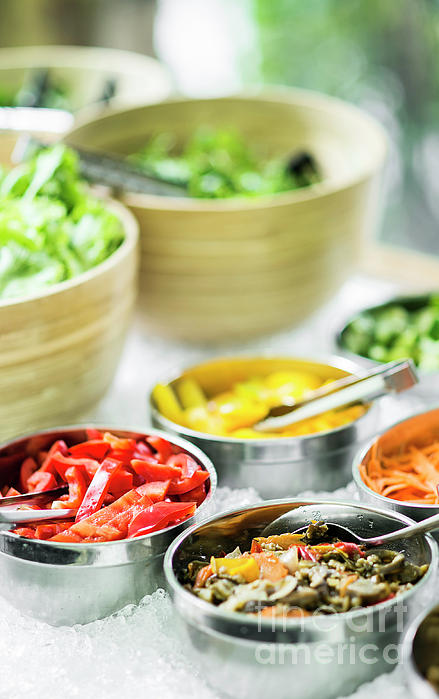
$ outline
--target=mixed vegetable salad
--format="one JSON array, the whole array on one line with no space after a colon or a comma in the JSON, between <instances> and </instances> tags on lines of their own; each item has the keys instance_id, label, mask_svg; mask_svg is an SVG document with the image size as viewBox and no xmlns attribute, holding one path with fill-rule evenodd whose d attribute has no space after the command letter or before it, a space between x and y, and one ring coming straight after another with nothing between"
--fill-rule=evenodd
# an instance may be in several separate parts
<instances>
[{"instance_id":1,"label":"mixed vegetable salad","mask_svg":"<svg viewBox=\"0 0 439 699\"><path fill-rule=\"evenodd\" d=\"M411 358L420 369L427 371L439 371L439 295L433 295L424 302L402 303L396 303L361 313L351 321L342 333L341 340L344 347L352 352L379 362L387 362L398 359Z\"/></svg>"},{"instance_id":2,"label":"mixed vegetable salad","mask_svg":"<svg viewBox=\"0 0 439 699\"><path fill-rule=\"evenodd\" d=\"M239 547L226 554L189 562L185 576L185 583L192 593L225 611L234 611L271 618L276 617L290 618L308 616L315 613L328 614L340 613L386 601L413 587L428 569L428 565L418 566L408 561L403 553L379 548L366 551L356 544L334 540L328 541L326 536L327 526L322 522L311 524L305 534L285 534L253 538L250 551L242 552Z\"/></svg>"},{"instance_id":3,"label":"mixed vegetable salad","mask_svg":"<svg viewBox=\"0 0 439 699\"><path fill-rule=\"evenodd\" d=\"M129 160L148 174L168 182L186 187L190 196L204 198L221 198L239 196L257 196L287 191L310 185L320 180L317 166L312 156L307 153L298 153L288 160L283 157L263 158L254 147L249 146L241 135L232 129L215 129L204 126L197 129L189 140L182 146L178 144L175 136L164 132L151 138L141 150L128 156Z\"/></svg>"},{"instance_id":4,"label":"mixed vegetable salad","mask_svg":"<svg viewBox=\"0 0 439 699\"><path fill-rule=\"evenodd\" d=\"M77 276L106 260L124 241L123 227L118 217L108 209L105 203L92 195L80 178L76 154L64 146L59 144L40 150L28 160L9 171L0 172L0 300L20 298L42 292L48 287Z\"/></svg>"},{"instance_id":5,"label":"mixed vegetable salad","mask_svg":"<svg viewBox=\"0 0 439 699\"><path fill-rule=\"evenodd\" d=\"M359 404L327 412L318 416L301 421L276 432L262 434L251 428L259 421L265 418L271 407L282 405L285 401L300 400L329 381L325 381L316 374L306 371L290 371L276 371L266 376L255 376L233 384L228 390L210 397L206 396L200 385L191 377L184 377L171 384L157 384L153 391L153 398L158 409L163 416L176 423L197 431L215 435L239 438L262 438L293 437L331 430L354 421L365 413L366 406Z\"/></svg>"},{"instance_id":6,"label":"mixed vegetable salad","mask_svg":"<svg viewBox=\"0 0 439 699\"><path fill-rule=\"evenodd\" d=\"M70 543L93 543L113 541L152 533L174 525L192 516L206 497L209 475L193 458L166 440L156 436L149 436L139 440L118 437L108 432L103 433L95 429L88 429L88 440L68 447L64 440L56 440L48 451L41 451L24 459L19 470L18 483L2 488L2 496L11 496L32 492L48 491L63 485L68 486L68 492L42 508L36 505L21 505L20 509L77 509L76 517L72 520L38 523L14 529L15 534L28 538Z\"/></svg>"}]
</instances>

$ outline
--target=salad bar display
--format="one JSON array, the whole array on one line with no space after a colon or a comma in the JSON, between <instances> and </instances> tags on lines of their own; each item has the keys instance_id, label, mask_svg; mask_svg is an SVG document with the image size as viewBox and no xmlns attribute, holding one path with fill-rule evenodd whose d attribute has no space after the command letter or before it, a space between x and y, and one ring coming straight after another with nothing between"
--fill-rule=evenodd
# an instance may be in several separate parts
<instances>
[{"instance_id":1,"label":"salad bar display","mask_svg":"<svg viewBox=\"0 0 439 699\"><path fill-rule=\"evenodd\" d=\"M404 632L397 619L401 603L412 612L437 585L438 549L424 522L422 533L398 531L439 511L439 407L415 415L414 384L430 382L439 368L439 298L434 290L422 296L400 297L354 314L336 338L330 337L320 315L314 319L321 335L309 338L300 359L292 341L282 356L266 356L257 344L250 355L213 356L199 347L198 363L159 379L168 362L195 355L183 347L156 340L149 328L190 341L228 342L270 332L307 318L351 271L358 239L373 216L373 185L387 149L382 129L358 110L324 96L294 91L207 100L182 100L89 117L61 142L15 149L13 162L0 165L0 432L5 442L0 448L0 591L16 609L53 625L87 624L117 612L166 586L187 635L184 652L192 650L211 687L235 699L290 698L292 676L297 678L301 699L339 698L388 668L385 649L400 644ZM68 86L52 71L34 68L14 91L0 84L0 106L72 108ZM80 162L87 156L105 168L111 161L142 180L145 189L130 190L128 179L117 193L132 211L107 198L109 180L81 177ZM136 299L138 223L140 227L142 300L137 310L148 322L148 333L133 329L123 368L102 408L97 405L112 381ZM303 645L312 655L322 642L336 655L328 664L311 655L310 663L258 662L258 647L266 643L275 653ZM421 673L437 690L437 665L426 650ZM301 525L265 532L280 517L295 515ZM361 659L363 644L376 646L379 658L373 668ZM316 499L308 493L329 492L347 486L345 499ZM404 420L388 428L388 414L404 405ZM147 183L173 185L170 196L147 190ZM353 643L350 663L337 655L345 639ZM113 98L117 83L105 81L102 103ZM412 649L435 642L429 626ZM115 427L125 412L139 428ZM247 502L263 502L236 510L237 488ZM224 687L217 671L219 661L229 675ZM148 427L143 412L148 398L151 424L160 431ZM273 337L269 346L285 349L285 339ZM344 527L345 536L331 536L330 528ZM361 629L348 627L352 620L366 623ZM345 356L331 356L330 342ZM352 474L359 493L353 497ZM405 404L399 393L409 390Z\"/></svg>"}]
</instances>

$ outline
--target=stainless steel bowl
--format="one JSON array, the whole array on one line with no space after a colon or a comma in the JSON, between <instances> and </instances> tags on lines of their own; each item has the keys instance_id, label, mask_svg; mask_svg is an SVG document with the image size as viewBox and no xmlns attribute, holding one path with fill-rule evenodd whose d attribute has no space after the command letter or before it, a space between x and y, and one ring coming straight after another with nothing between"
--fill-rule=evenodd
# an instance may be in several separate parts
<instances>
[{"instance_id":1,"label":"stainless steel bowl","mask_svg":"<svg viewBox=\"0 0 439 699\"><path fill-rule=\"evenodd\" d=\"M439 513L439 505L430 504L408 503L389 498L376 493L367 486L362 479L359 470L359 465L368 460L373 443L378 439L384 440L383 445L400 445L409 440L416 439L416 435L425 430L426 420L430 421L432 426L436 425L436 433L439 438L439 408L425 412L422 412L396 423L380 435L377 435L358 451L352 462L352 476L362 500L375 506L398 512L418 522ZM439 538L439 533L434 533L435 538Z\"/></svg>"},{"instance_id":2,"label":"stainless steel bowl","mask_svg":"<svg viewBox=\"0 0 439 699\"><path fill-rule=\"evenodd\" d=\"M184 437L203 450L212 460L217 470L220 484L234 488L254 487L265 498L293 496L307 490L332 490L345 485L350 479L351 461L359 442L367 438L375 430L376 408L373 404L364 415L352 423L330 431L301 437L288 437L252 439L242 439L216 436L189 429L167 419L158 411L150 393L150 407L152 424L174 434ZM334 357L325 364L321 362L283 357L234 357L216 359L187 369L182 372L177 371L162 381L171 385L183 376L195 378L208 395L227 387L234 381L253 375L260 375L283 369L301 368L310 371L314 370L326 379L335 371L340 377L349 373L356 374L359 370L358 366L349 361Z\"/></svg>"},{"instance_id":3,"label":"stainless steel bowl","mask_svg":"<svg viewBox=\"0 0 439 699\"><path fill-rule=\"evenodd\" d=\"M423 642L422 637L425 628L424 624L433 611L438 611L437 602L435 605L426 611L424 610L418 615L410 625L404 637L402 652L402 661L406 679L413 696L417 699L437 699L438 694L433 687L426 679L423 674L427 667L427 663L434 658L436 662L439 652L439 643L432 649L430 641Z\"/></svg>"},{"instance_id":4,"label":"stainless steel bowl","mask_svg":"<svg viewBox=\"0 0 439 699\"><path fill-rule=\"evenodd\" d=\"M363 308L343 322L343 325L336 330L334 341L336 351L341 353L345 357L361 366L368 368L379 366L381 362L369 358L363 355L357 354L348 349L344 343L344 337L351 322L363 314L376 312L395 305L401 305L410 310L419 310L427 304L433 293L412 295L398 296L394 297L383 303L368 307ZM411 395L416 395L426 400L431 400L436 399L439 391L439 371L430 372L418 370L418 374L420 379L419 384L411 389Z\"/></svg>"},{"instance_id":5,"label":"stainless steel bowl","mask_svg":"<svg viewBox=\"0 0 439 699\"><path fill-rule=\"evenodd\" d=\"M303 699L329 699L350 694L362 683L394 667L398 659L398 643L405 624L416 611L421 591L430 591L434 582L438 561L437 543L430 536L418 537L394 545L395 550L403 550L411 562L431 564L429 571L413 588L395 599L363 609L337 615L290 619L266 620L236 612L225 612L190 593L179 581L180 572L192 558L221 549L229 552L238 544L247 546L253 536L258 535L264 526L292 508L310 504L315 505L315 517L319 518L319 509L328 504L340 506L340 514L336 520L366 536L372 529L376 535L393 531L412 522L401 515L351 503L289 499L273 501L229 512L193 526L176 539L166 553L164 567L167 583L182 625L182 632L188 638L197 663L212 686L231 697L290 699L293 690Z\"/></svg>"},{"instance_id":6,"label":"stainless steel bowl","mask_svg":"<svg viewBox=\"0 0 439 699\"><path fill-rule=\"evenodd\" d=\"M153 434L167 439L197 460L210 473L210 488L205 500L198 509L196 515L184 522L147 536L99 544L69 544L26 539L10 531L0 531L0 592L10 603L21 611L55 625L85 623L109 615L127 604L138 602L142 596L164 586L162 567L164 554L169 544L182 530L201 517L216 488L216 473L211 461L198 449L183 439L175 438L156 430L144 431L97 426L97 428L113 432L118 436L138 439ZM70 445L86 440L85 427L65 427L30 435L0 446L0 485L10 481L24 457L44 448L58 439L63 439Z\"/></svg>"}]
</instances>

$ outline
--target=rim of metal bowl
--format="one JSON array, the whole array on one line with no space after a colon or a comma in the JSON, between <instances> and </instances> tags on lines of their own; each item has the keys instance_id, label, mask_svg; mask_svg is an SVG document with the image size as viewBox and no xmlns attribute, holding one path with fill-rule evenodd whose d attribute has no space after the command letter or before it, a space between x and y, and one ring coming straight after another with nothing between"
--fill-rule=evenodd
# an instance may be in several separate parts
<instances>
[{"instance_id":1,"label":"rim of metal bowl","mask_svg":"<svg viewBox=\"0 0 439 699\"><path fill-rule=\"evenodd\" d=\"M415 677L417 682L422 687L423 697L426 699L434 699L438 697L438 693L433 688L428 681L420 672L414 658L413 646L415 638L421 625L433 611L439 606L437 601L429 606L427 610L422 610L413 620L409 625L404 635L402 645L401 657L405 675L408 681Z\"/></svg>"},{"instance_id":2,"label":"rim of metal bowl","mask_svg":"<svg viewBox=\"0 0 439 699\"><path fill-rule=\"evenodd\" d=\"M387 308L391 306L398 305L406 306L418 303L425 306L429 299L437 293L439 296L439 291L433 291L415 294L411 294L399 295L391 297L387 300L371 306L366 306L351 314L339 325L335 331L334 343L337 350L342 352L350 361L361 361L364 365L367 361L372 366L378 366L385 363L354 352L347 348L343 342L343 336L348 327L354 320L367 313L373 313ZM427 375L435 372L422 371L419 373Z\"/></svg>"},{"instance_id":3,"label":"rim of metal bowl","mask_svg":"<svg viewBox=\"0 0 439 699\"><path fill-rule=\"evenodd\" d=\"M221 610L208 602L194 595L183 587L174 573L173 562L174 557L185 540L192 536L198 528L207 526L218 520L257 508L268 507L285 504L307 504L309 500L316 505L323 505L328 504L352 508L377 514L387 518L393 519L407 525L413 524L414 520L401 513L374 507L367 504L343 500L327 500L319 498L299 498L295 497L269 500L247 506L228 510L193 525L185 530L171 543L166 552L163 565L167 583L172 592L173 599L180 594L186 603L196 609L201 613L208 612L208 616L213 619L227 621L239 627L247 626L255 630L260 629L273 632L285 630L293 631L311 629L316 618L322 621L322 616L276 620L256 618L237 612ZM430 534L421 535L427 542L431 556L431 560L428 571L411 589L404 592L396 598L398 602L403 602L427 584L437 569L439 558L439 551L437 543ZM354 619L360 616L371 614L377 610L390 609L395 603L395 599L391 599L368 608L361 608L323 618L326 619ZM208 624L205 624L215 633L222 633ZM234 637L232 633L223 632L227 635ZM247 639L243 637L242 641L255 639Z\"/></svg>"},{"instance_id":4,"label":"rim of metal bowl","mask_svg":"<svg viewBox=\"0 0 439 699\"><path fill-rule=\"evenodd\" d=\"M47 550L86 553L85 560L81 561L81 565L87 565L97 561L102 565L111 565L128 563L134 560L128 555L120 555L120 551L141 547L147 543L152 542L164 534L168 535L196 517L205 509L212 499L215 493L217 485L217 474L211 459L200 449L187 440L154 428L146 429L144 425L138 428L134 426L124 427L117 425L105 425L93 423L86 423L53 428L27 434L0 444L0 451L13 445L17 442L35 437L64 431L93 429L122 432L132 432L146 436L152 435L161 437L181 448L195 457L209 473L210 487L205 499L197 509L195 513L183 523L179 523L155 532L132 539L123 539L115 541L83 544L76 543L53 542L42 540L29 540L22 537L9 530L0 530L0 537L13 542L19 542L27 547L33 547ZM15 554L10 553L17 558L23 558ZM34 561L45 565L45 562ZM8 550L3 552L8 554Z\"/></svg>"},{"instance_id":5,"label":"rim of metal bowl","mask_svg":"<svg viewBox=\"0 0 439 699\"><path fill-rule=\"evenodd\" d=\"M277 445L281 444L287 446L294 443L303 442L307 443L320 440L326 436L338 434L364 421L374 411L376 404L374 400L364 414L346 424L333 429L294 437L282 437L274 438L263 437L250 439L215 435L191 429L170 420L159 411L153 399L153 386L148 395L148 402L152 417L172 433L178 432L187 437L221 444L252 445L268 444ZM361 373L361 365L349 358L336 355L330 355L329 359L317 356L305 358L297 356L265 354L261 353L256 355L222 355L197 363L181 367L176 367L172 370L162 374L155 383L154 386L159 383L167 385L182 377L183 373L212 362L230 359L251 360L259 359L276 360L289 360L319 364L326 367L338 369L357 376Z\"/></svg>"},{"instance_id":6,"label":"rim of metal bowl","mask_svg":"<svg viewBox=\"0 0 439 699\"><path fill-rule=\"evenodd\" d=\"M435 407L431 407L427 410L422 410L408 417L406 417L394 423L385 430L381 432L376 433L375 436L368 440L366 444L361 446L355 455L352 464L352 473L353 479L359 491L364 493L381 503L385 504L392 503L401 507L406 507L409 513L411 509L420 508L424 508L431 511L432 516L436 510L439 512L439 504L434 504L399 501L375 492L362 480L359 470L359 465L363 462L364 458L376 440L383 436L392 429L412 419L439 409L439 404Z\"/></svg>"}]
</instances>

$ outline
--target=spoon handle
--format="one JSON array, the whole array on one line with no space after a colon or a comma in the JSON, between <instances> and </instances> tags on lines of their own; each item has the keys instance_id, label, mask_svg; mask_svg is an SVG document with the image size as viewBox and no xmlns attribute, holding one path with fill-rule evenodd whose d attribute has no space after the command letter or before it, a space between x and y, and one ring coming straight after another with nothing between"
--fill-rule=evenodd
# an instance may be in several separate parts
<instances>
[{"instance_id":1,"label":"spoon handle","mask_svg":"<svg viewBox=\"0 0 439 699\"><path fill-rule=\"evenodd\" d=\"M374 544L381 545L395 541L408 538L415 535L425 534L439 529L439 514L437 514L420 522L379 537L374 537L367 540L368 545Z\"/></svg>"}]
</instances>

